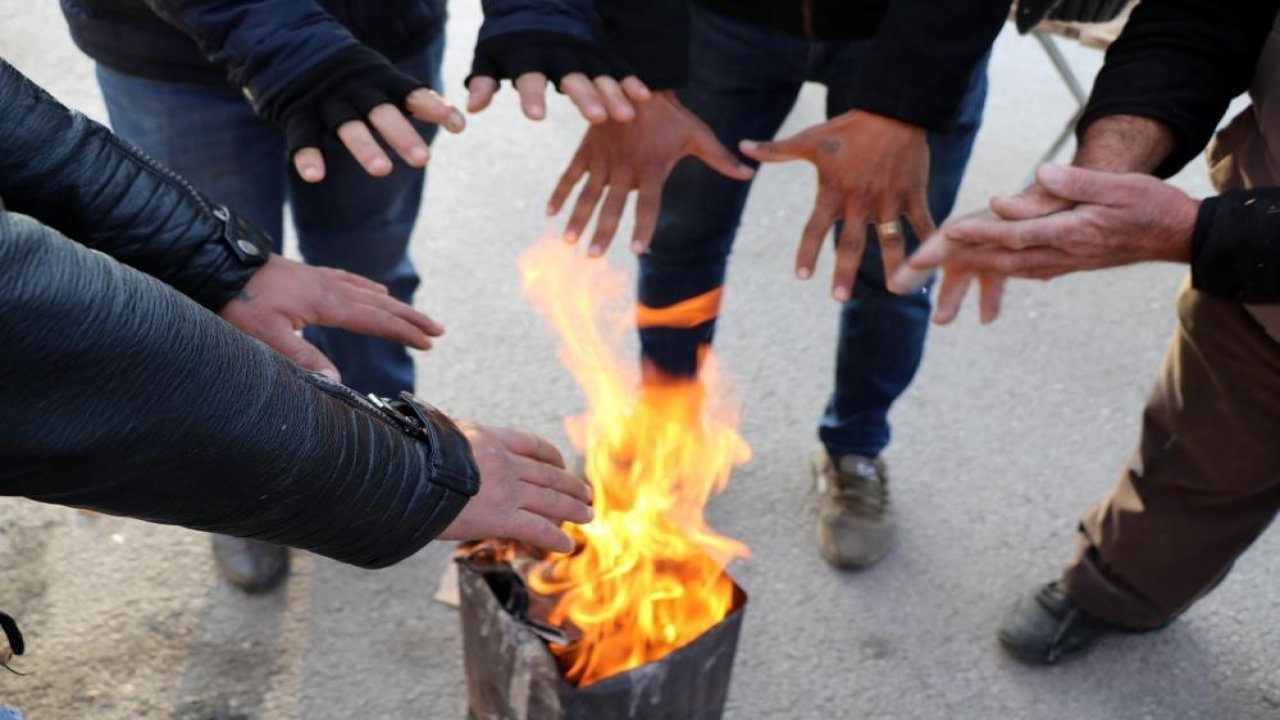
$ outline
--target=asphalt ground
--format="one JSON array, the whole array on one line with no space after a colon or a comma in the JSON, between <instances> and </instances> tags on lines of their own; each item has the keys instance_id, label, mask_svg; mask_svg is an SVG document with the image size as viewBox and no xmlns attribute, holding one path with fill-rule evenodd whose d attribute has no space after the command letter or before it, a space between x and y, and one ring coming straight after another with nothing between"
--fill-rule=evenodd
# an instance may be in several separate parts
<instances>
[{"instance_id":1,"label":"asphalt ground","mask_svg":"<svg viewBox=\"0 0 1280 720\"><path fill-rule=\"evenodd\" d=\"M872 570L848 575L830 569L818 558L812 537L816 503L808 468L817 420L831 385L837 310L824 282L799 283L790 273L792 254L814 194L813 171L795 164L765 168L756 184L734 254L717 348L744 396L744 434L756 452L708 512L715 527L750 544L754 556L732 572L751 595L726 716L733 720L851 718L1272 718L1280 715L1280 629L1276 622L1280 537L1265 535L1218 589L1163 633L1106 640L1086 659L1054 669L1026 668L1002 655L993 636L999 617L1016 595L1053 576L1072 550L1075 517L1110 486L1135 441L1142 404L1172 327L1172 301L1183 269L1146 266L1010 287L1003 319L984 329L968 314L954 326L934 331L918 380L894 411L895 441L887 454L902 531L894 553ZM206 538L196 533L6 499L0 505L0 607L20 617L28 636L27 678L0 674L0 701L21 706L31 719L461 718L466 700L456 611L430 599L452 548L442 543L389 570L368 572L297 552L286 588L265 598L239 596L215 576ZM461 137L441 136L413 251L425 278L418 303L447 324L450 333L420 364L420 393L454 414L543 432L567 449L560 421L581 408L581 397L556 358L556 339L521 298L513 261L547 226L540 209L584 127L562 101L539 126L521 119L506 91ZM1037 44L1006 31L994 51L987 116L958 208L977 209L992 195L1016 190L1074 107ZM54 1L0 0L0 54L91 117L105 117L89 63L71 44ZM458 2L449 30L448 92L459 97L478 20L478 4ZM821 120L822 88L804 90L784 134ZM1095 51L1067 46L1068 60L1088 79L1102 60ZM1207 187L1197 164L1175 180L1201 195ZM610 261L630 269L633 260L619 247Z\"/></svg>"}]
</instances>

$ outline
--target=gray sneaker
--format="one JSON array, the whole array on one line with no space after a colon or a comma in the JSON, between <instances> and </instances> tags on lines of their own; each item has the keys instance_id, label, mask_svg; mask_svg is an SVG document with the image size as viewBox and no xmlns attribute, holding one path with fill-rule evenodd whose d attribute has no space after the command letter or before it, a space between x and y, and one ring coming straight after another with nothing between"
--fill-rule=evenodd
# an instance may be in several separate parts
<instances>
[{"instance_id":1,"label":"gray sneaker","mask_svg":"<svg viewBox=\"0 0 1280 720\"><path fill-rule=\"evenodd\" d=\"M817 531L818 543L821 555L829 564L842 569L859 569L869 567L882 559L891 547L896 529L896 523L889 503L886 466L881 460L855 455L847 455L835 460L823 449L815 459L814 470L821 498Z\"/></svg>"}]
</instances>

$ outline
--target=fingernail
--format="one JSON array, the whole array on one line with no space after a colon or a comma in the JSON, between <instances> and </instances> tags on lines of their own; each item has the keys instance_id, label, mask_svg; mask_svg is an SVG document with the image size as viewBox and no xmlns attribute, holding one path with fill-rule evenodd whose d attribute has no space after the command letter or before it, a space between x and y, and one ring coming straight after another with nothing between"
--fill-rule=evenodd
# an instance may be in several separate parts
<instances>
[{"instance_id":1,"label":"fingernail","mask_svg":"<svg viewBox=\"0 0 1280 720\"><path fill-rule=\"evenodd\" d=\"M556 213L555 205L549 204L545 207L545 214L548 216L554 216Z\"/></svg>"},{"instance_id":2,"label":"fingernail","mask_svg":"<svg viewBox=\"0 0 1280 720\"><path fill-rule=\"evenodd\" d=\"M592 522L595 518L595 514L593 509L589 505L587 508L588 519L587 522Z\"/></svg>"},{"instance_id":3,"label":"fingernail","mask_svg":"<svg viewBox=\"0 0 1280 720\"><path fill-rule=\"evenodd\" d=\"M755 141L749 140L744 140L740 142L740 147L745 150L755 150L759 148L759 143Z\"/></svg>"},{"instance_id":4,"label":"fingernail","mask_svg":"<svg viewBox=\"0 0 1280 720\"><path fill-rule=\"evenodd\" d=\"M591 257L598 257L602 254L603 250L602 246L595 245L591 245L588 250L588 255Z\"/></svg>"},{"instance_id":5,"label":"fingernail","mask_svg":"<svg viewBox=\"0 0 1280 720\"><path fill-rule=\"evenodd\" d=\"M369 166L370 170L380 172L391 169L389 163L383 159L377 159L370 162Z\"/></svg>"},{"instance_id":6,"label":"fingernail","mask_svg":"<svg viewBox=\"0 0 1280 720\"><path fill-rule=\"evenodd\" d=\"M320 370L320 373L327 378L335 383L341 383L341 378L338 372L335 369L327 368Z\"/></svg>"},{"instance_id":7,"label":"fingernail","mask_svg":"<svg viewBox=\"0 0 1280 720\"><path fill-rule=\"evenodd\" d=\"M578 237L577 233L573 232L566 232L563 237L564 242L568 244L576 244Z\"/></svg>"},{"instance_id":8,"label":"fingernail","mask_svg":"<svg viewBox=\"0 0 1280 720\"><path fill-rule=\"evenodd\" d=\"M643 243L639 242L634 242L631 246L632 251L636 254L642 254L646 251Z\"/></svg>"},{"instance_id":9,"label":"fingernail","mask_svg":"<svg viewBox=\"0 0 1280 720\"><path fill-rule=\"evenodd\" d=\"M833 292L833 297L838 301L843 302L849 300L849 290L842 286L834 289Z\"/></svg>"},{"instance_id":10,"label":"fingernail","mask_svg":"<svg viewBox=\"0 0 1280 720\"><path fill-rule=\"evenodd\" d=\"M1063 180L1067 170L1063 166L1056 164L1045 164L1040 167L1039 176L1042 181L1050 183L1057 183Z\"/></svg>"},{"instance_id":11,"label":"fingernail","mask_svg":"<svg viewBox=\"0 0 1280 720\"><path fill-rule=\"evenodd\" d=\"M411 149L410 154L411 159L416 163L425 163L429 157L429 152L425 146L418 146Z\"/></svg>"},{"instance_id":12,"label":"fingernail","mask_svg":"<svg viewBox=\"0 0 1280 720\"><path fill-rule=\"evenodd\" d=\"M465 120L461 114L461 113L455 111L448 116L446 127L451 131L456 133L462 131L465 127Z\"/></svg>"},{"instance_id":13,"label":"fingernail","mask_svg":"<svg viewBox=\"0 0 1280 720\"><path fill-rule=\"evenodd\" d=\"M304 179L311 182L318 181L321 177L321 173L318 167L312 166L307 166L302 169L301 174Z\"/></svg>"},{"instance_id":14,"label":"fingernail","mask_svg":"<svg viewBox=\"0 0 1280 720\"><path fill-rule=\"evenodd\" d=\"M806 267L801 267L796 269L796 277L802 280L808 280L811 276L811 270Z\"/></svg>"}]
</instances>

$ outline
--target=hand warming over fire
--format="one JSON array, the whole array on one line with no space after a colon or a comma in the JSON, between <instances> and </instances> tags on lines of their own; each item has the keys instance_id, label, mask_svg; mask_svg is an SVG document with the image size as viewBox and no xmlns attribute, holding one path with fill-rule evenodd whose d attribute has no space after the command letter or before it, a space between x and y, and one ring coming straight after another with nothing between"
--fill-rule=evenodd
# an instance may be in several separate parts
<instances>
[{"instance_id":1,"label":"hand warming over fire","mask_svg":"<svg viewBox=\"0 0 1280 720\"><path fill-rule=\"evenodd\" d=\"M922 245L890 283L897 292L909 292L941 265L945 274L938 297L935 321L944 324L955 319L973 277L982 278L981 321L990 322L998 315L1000 290L1005 276L1046 280L1068 273L1150 261L1190 262L1192 238L1199 202L1152 176L1103 172L1045 164L1037 173L1037 191L1026 191L1015 198L992 200L993 212L976 213L948 222ZM1038 202L1029 196L1039 193L1060 199L1057 212L1046 202ZM1050 210L1037 216L1036 210Z\"/></svg>"},{"instance_id":2,"label":"hand warming over fire","mask_svg":"<svg viewBox=\"0 0 1280 720\"><path fill-rule=\"evenodd\" d=\"M266 264L255 273L238 296L231 300L219 313L223 319L243 332L264 342L305 369L320 372L336 381L340 381L339 372L332 362L315 346L298 336L297 331L312 325L340 328L354 332L372 335L423 350L431 348L431 338L443 335L444 327L428 316L391 297L383 285L342 270L308 266L273 254Z\"/></svg>"},{"instance_id":3,"label":"hand warming over fire","mask_svg":"<svg viewBox=\"0 0 1280 720\"><path fill-rule=\"evenodd\" d=\"M452 540L474 540L494 537L518 540L555 552L571 552L575 544L559 526L563 522L588 523L594 518L591 487L584 481L565 471L563 457L549 442L532 434L510 429L464 424L460 426L470 442L481 477L481 488L440 538Z\"/></svg>"},{"instance_id":4,"label":"hand warming over fire","mask_svg":"<svg viewBox=\"0 0 1280 720\"><path fill-rule=\"evenodd\" d=\"M905 217L919 238L934 232L934 224L925 199L930 157L924 129L866 111L854 110L788 138L774 142L743 141L739 146L743 153L759 162L780 162L803 159L816 165L820 185L815 206L803 231L795 265L796 276L804 280L812 276L816 260L828 232L837 221L845 221L837 245L832 294L837 301L850 299L866 240L868 224L885 228L876 234L881 245L886 277L904 260L905 244L901 219Z\"/></svg>"},{"instance_id":5,"label":"hand warming over fire","mask_svg":"<svg viewBox=\"0 0 1280 720\"><path fill-rule=\"evenodd\" d=\"M553 192L547 208L548 215L558 214L574 187L586 175L586 180L567 223L564 237L570 243L578 241L604 195L588 252L592 256L600 256L607 249L616 232L630 193L637 190L636 221L631 242L634 252L643 252L647 249L657 224L663 185L677 162L687 155L698 157L713 169L733 179L748 181L754 173L717 140L710 128L682 105L671 92L654 93L648 102L637 104L635 119L628 123L610 122L591 126Z\"/></svg>"}]
</instances>

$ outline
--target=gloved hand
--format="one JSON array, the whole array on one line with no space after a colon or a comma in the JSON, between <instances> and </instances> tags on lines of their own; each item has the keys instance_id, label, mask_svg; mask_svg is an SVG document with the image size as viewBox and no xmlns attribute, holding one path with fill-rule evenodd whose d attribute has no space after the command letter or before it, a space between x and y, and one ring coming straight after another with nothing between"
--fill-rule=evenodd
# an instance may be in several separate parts
<instances>
[{"instance_id":1,"label":"gloved hand","mask_svg":"<svg viewBox=\"0 0 1280 720\"><path fill-rule=\"evenodd\" d=\"M569 35L550 31L522 31L496 35L481 41L476 46L471 73L464 82L469 90L468 112L478 112L489 105L502 80L511 80L520 94L523 113L531 119L540 120L545 116L545 88L548 81L569 97L588 121L598 123L611 119L626 122L636 117L631 101L643 101L649 98L648 88L604 48Z\"/></svg>"},{"instance_id":2,"label":"gloved hand","mask_svg":"<svg viewBox=\"0 0 1280 720\"><path fill-rule=\"evenodd\" d=\"M345 50L317 65L297 79L288 89L269 101L264 108L265 115L285 130L289 153L301 177L313 183L324 178L323 148L326 137L335 135L371 176L384 176L392 170L391 162L374 138L374 130L412 167L424 166L430 156L427 144L408 121L406 115L441 125L453 133L459 132L466 126L462 114L423 82L398 70L380 54L363 45Z\"/></svg>"}]
</instances>

